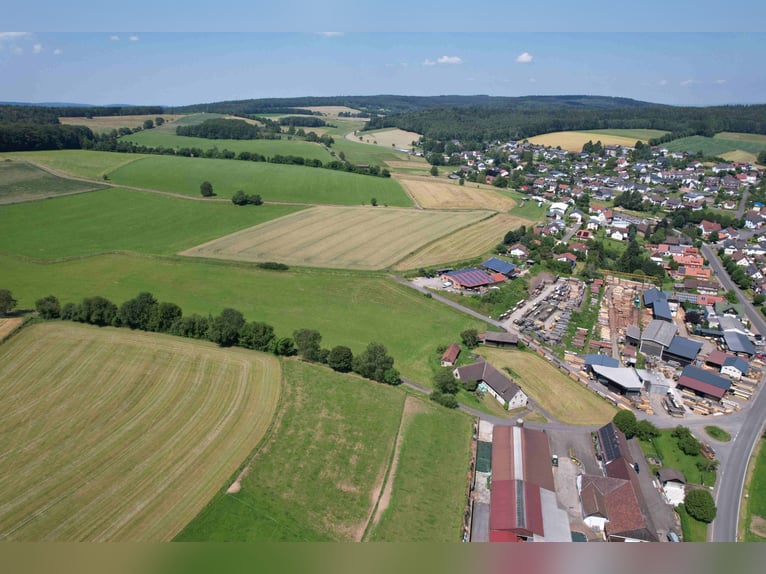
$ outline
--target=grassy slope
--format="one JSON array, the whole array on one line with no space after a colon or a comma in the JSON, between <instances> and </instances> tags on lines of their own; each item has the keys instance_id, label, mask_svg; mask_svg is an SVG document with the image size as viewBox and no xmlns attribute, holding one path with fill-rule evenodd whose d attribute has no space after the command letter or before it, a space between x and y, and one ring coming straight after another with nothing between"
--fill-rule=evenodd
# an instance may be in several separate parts
<instances>
[{"instance_id":1,"label":"grassy slope","mask_svg":"<svg viewBox=\"0 0 766 574\"><path fill-rule=\"evenodd\" d=\"M348 345L356 354L372 341L383 342L396 360L396 367L407 377L423 383L432 377L427 358L437 343L457 338L462 330L469 328L483 329L482 324L387 278L372 275L335 272L270 272L242 266L183 260L162 260L145 256L105 255L55 264L38 264L0 255L4 288L10 289L19 303L19 308L32 308L38 298L54 293L63 301L78 301L84 297L99 294L120 303L143 291L150 291L159 299L180 304L186 313L216 314L226 307L238 308L248 320L263 320L273 325L280 334L289 335L297 328L314 328L323 334L323 346Z\"/></svg>"},{"instance_id":2,"label":"grassy slope","mask_svg":"<svg viewBox=\"0 0 766 574\"><path fill-rule=\"evenodd\" d=\"M756 154L765 149L766 149L766 143L753 141L728 139L721 137L690 136L669 142L662 146L671 151L689 151L693 152L702 151L704 155L708 155L717 156L729 152L740 150Z\"/></svg>"},{"instance_id":3,"label":"grassy slope","mask_svg":"<svg viewBox=\"0 0 766 574\"><path fill-rule=\"evenodd\" d=\"M747 508L745 541L760 542L766 541L766 538L757 535L749 530L753 515L766 519L766 439L761 439L755 459L755 466L752 472L752 477L746 491L749 495L747 501Z\"/></svg>"},{"instance_id":4,"label":"grassy slope","mask_svg":"<svg viewBox=\"0 0 766 574\"><path fill-rule=\"evenodd\" d=\"M170 254L229 233L298 211L301 206L271 205L237 207L230 203L193 201L123 189L112 189L87 194L65 197L50 201L0 207L0 251L38 258L56 258L118 250L130 250L148 253Z\"/></svg>"},{"instance_id":5,"label":"grassy slope","mask_svg":"<svg viewBox=\"0 0 766 574\"><path fill-rule=\"evenodd\" d=\"M292 140L283 139L279 140L245 140L211 139L183 136L179 136L174 133L152 129L125 136L121 139L152 147L179 148L199 148L203 150L215 148L222 150L226 149L238 153L246 151L267 156L272 156L277 154L298 156L326 161L333 159L329 153L321 144L302 141L298 139Z\"/></svg>"},{"instance_id":6,"label":"grassy slope","mask_svg":"<svg viewBox=\"0 0 766 574\"><path fill-rule=\"evenodd\" d=\"M461 519L466 500L465 496L466 478L470 456L470 444L472 429L472 419L461 413L434 406L428 408L426 412L416 414L405 432L400 453L391 502L369 539L376 541L401 542L454 542L460 539L462 524Z\"/></svg>"},{"instance_id":7,"label":"grassy slope","mask_svg":"<svg viewBox=\"0 0 766 574\"><path fill-rule=\"evenodd\" d=\"M332 372L328 369L292 361L284 361L286 397L281 422L268 442L255 459L251 471L242 482L242 491L233 495L220 494L178 535L177 540L251 541L258 540L283 541L327 540L353 540L353 532L366 523L374 486L388 464L406 395L399 389Z\"/></svg>"},{"instance_id":8,"label":"grassy slope","mask_svg":"<svg viewBox=\"0 0 766 574\"><path fill-rule=\"evenodd\" d=\"M109 175L114 181L121 184L198 196L201 182L206 180L211 182L216 194L223 197L231 197L235 191L241 189L248 193L258 193L267 201L305 202L350 205L369 204L370 198L376 197L380 205L410 206L411 202L399 185L391 179L339 172L324 169L253 162L160 156L153 156L117 169Z\"/></svg>"},{"instance_id":9,"label":"grassy slope","mask_svg":"<svg viewBox=\"0 0 766 574\"><path fill-rule=\"evenodd\" d=\"M29 164L17 161L2 161L0 165L0 204L18 201L24 201L53 196L61 194L95 190L104 187L99 184L68 180L54 176Z\"/></svg>"},{"instance_id":10,"label":"grassy slope","mask_svg":"<svg viewBox=\"0 0 766 574\"><path fill-rule=\"evenodd\" d=\"M648 129L603 129L599 130L584 130L578 133L585 133L597 135L604 135L630 138L636 140L641 140L645 142L650 139L660 137L666 134L668 132L662 130Z\"/></svg>"},{"instance_id":11,"label":"grassy slope","mask_svg":"<svg viewBox=\"0 0 766 574\"><path fill-rule=\"evenodd\" d=\"M104 175L121 166L148 156L141 154L128 154L80 150L58 150L54 151L26 152L17 152L0 154L0 158L27 159L74 176L99 179Z\"/></svg>"}]
</instances>

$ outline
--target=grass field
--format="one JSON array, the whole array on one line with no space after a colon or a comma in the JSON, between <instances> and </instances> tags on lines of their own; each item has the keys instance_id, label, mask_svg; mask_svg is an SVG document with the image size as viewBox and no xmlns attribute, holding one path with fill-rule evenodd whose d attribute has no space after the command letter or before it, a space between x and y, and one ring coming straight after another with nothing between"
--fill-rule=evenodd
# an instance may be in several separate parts
<instances>
[{"instance_id":1,"label":"grass field","mask_svg":"<svg viewBox=\"0 0 766 574\"><path fill-rule=\"evenodd\" d=\"M660 457L663 467L668 467L676 469L683 473L688 484L695 484L707 486L714 486L716 478L716 472L706 471L702 472L696 467L696 463L707 460L700 454L695 456L690 456L683 453L678 447L676 439L671 436L672 429L664 429L660 431L660 436L655 438L651 443L642 443L645 452L648 452L646 447L652 447L656 454L655 458Z\"/></svg>"},{"instance_id":2,"label":"grass field","mask_svg":"<svg viewBox=\"0 0 766 574\"><path fill-rule=\"evenodd\" d=\"M393 484L392 496L388 508L383 513L380 521L370 534L369 539L373 541L400 542L455 542L461 539L462 515L466 501L466 480L469 466L472 423L471 418L458 411L452 411L422 402L422 407L403 430L402 443Z\"/></svg>"},{"instance_id":3,"label":"grass field","mask_svg":"<svg viewBox=\"0 0 766 574\"><path fill-rule=\"evenodd\" d=\"M95 179L101 179L104 175L121 166L149 156L141 154L127 154L81 150L57 150L53 151L25 152L0 153L0 159L24 159L44 165L52 169L74 176Z\"/></svg>"},{"instance_id":4,"label":"grass field","mask_svg":"<svg viewBox=\"0 0 766 574\"><path fill-rule=\"evenodd\" d=\"M757 447L751 464L751 469L748 474L749 480L746 490L748 496L745 502L745 540L751 542L766 542L766 439L762 438Z\"/></svg>"},{"instance_id":5,"label":"grass field","mask_svg":"<svg viewBox=\"0 0 766 574\"><path fill-rule=\"evenodd\" d=\"M547 208L543 206L538 207L538 202L533 200L529 200L521 193L514 191L502 191L499 192L512 198L517 201L517 206L512 210L513 215L529 220L529 222L537 222L542 220L547 212Z\"/></svg>"},{"instance_id":6,"label":"grass field","mask_svg":"<svg viewBox=\"0 0 766 574\"><path fill-rule=\"evenodd\" d=\"M258 139L248 140L210 139L175 135L171 132L165 132L152 129L125 136L120 139L151 147L178 148L198 148L204 150L215 148L222 150L226 149L238 154L243 151L261 154L268 157L279 154L284 155L291 155L320 160L326 162L334 159L321 144L308 142L299 139L289 140L285 139L275 140Z\"/></svg>"},{"instance_id":7,"label":"grass field","mask_svg":"<svg viewBox=\"0 0 766 574\"><path fill-rule=\"evenodd\" d=\"M686 510L683 504L681 504L677 507L677 511L680 516L684 542L706 542L708 525L691 517Z\"/></svg>"},{"instance_id":8,"label":"grass field","mask_svg":"<svg viewBox=\"0 0 766 574\"><path fill-rule=\"evenodd\" d=\"M102 188L99 184L68 180L54 176L27 163L19 161L1 161L0 166L0 204L5 204L57 196L63 194L71 194L96 190Z\"/></svg>"},{"instance_id":9,"label":"grass field","mask_svg":"<svg viewBox=\"0 0 766 574\"><path fill-rule=\"evenodd\" d=\"M529 397L559 421L574 425L601 425L611 420L616 411L611 405L583 386L562 373L558 369L541 357L531 352L483 348L478 351L499 370L509 366L518 376L513 378Z\"/></svg>"},{"instance_id":10,"label":"grass field","mask_svg":"<svg viewBox=\"0 0 766 574\"><path fill-rule=\"evenodd\" d=\"M203 508L263 437L276 410L280 391L280 365L274 357L242 350L221 350L210 344L166 336L60 322L30 326L0 348L0 400L5 420L0 431L0 458L4 467L0 482L0 539L24 541L158 541L169 540Z\"/></svg>"},{"instance_id":11,"label":"grass field","mask_svg":"<svg viewBox=\"0 0 766 574\"><path fill-rule=\"evenodd\" d=\"M499 214L449 234L427 245L396 263L395 268L399 270L415 269L463 260L483 255L501 242L507 232L529 222L516 216L505 214Z\"/></svg>"},{"instance_id":12,"label":"grass field","mask_svg":"<svg viewBox=\"0 0 766 574\"><path fill-rule=\"evenodd\" d=\"M738 151L756 155L761 151L766 150L766 136L754 137L749 134L720 133L714 137L692 136L671 141L662 145L670 151L689 151L693 153L700 151L707 156L719 156Z\"/></svg>"},{"instance_id":13,"label":"grass field","mask_svg":"<svg viewBox=\"0 0 766 574\"><path fill-rule=\"evenodd\" d=\"M152 114L148 115L114 116L96 116L91 118L79 117L59 117L59 123L66 125L77 125L89 127L94 133L102 133L123 127L134 128L143 126L145 120L149 119L153 121L158 117L162 117L166 123L173 121L183 116L173 114Z\"/></svg>"},{"instance_id":14,"label":"grass field","mask_svg":"<svg viewBox=\"0 0 766 574\"><path fill-rule=\"evenodd\" d=\"M495 211L508 211L517 204L508 197L489 190L477 189L459 185L457 181L449 180L443 178L423 177L397 176L397 180L422 208L433 209L487 209Z\"/></svg>"},{"instance_id":15,"label":"grass field","mask_svg":"<svg viewBox=\"0 0 766 574\"><path fill-rule=\"evenodd\" d=\"M376 165L384 167L392 162L399 162L406 161L409 156L406 152L398 152L393 148L366 144L359 141L358 136L354 137L352 133L347 139L340 135L333 135L335 142L332 147L338 153L343 152L347 160L355 164L365 164ZM329 134L336 130L328 130ZM358 133L363 136L363 132Z\"/></svg>"},{"instance_id":16,"label":"grass field","mask_svg":"<svg viewBox=\"0 0 766 574\"><path fill-rule=\"evenodd\" d=\"M597 131L573 131L553 132L529 138L529 141L535 144L554 147L559 146L563 149L574 152L582 152L583 145L589 141L595 142L599 140L605 145L619 145L632 148L638 140L646 141L653 137L658 137L667 132L656 130L599 130Z\"/></svg>"},{"instance_id":17,"label":"grass field","mask_svg":"<svg viewBox=\"0 0 766 574\"><path fill-rule=\"evenodd\" d=\"M102 191L59 198L50 201L0 206L0 251L44 259L51 259L120 250L159 254L170 254L214 238L296 212L302 206L274 205L238 207L228 202L203 202L117 188L110 188Z\"/></svg>"},{"instance_id":18,"label":"grass field","mask_svg":"<svg viewBox=\"0 0 766 574\"><path fill-rule=\"evenodd\" d=\"M761 147L761 149L766 149L766 135L734 132L721 132L714 135L714 139L720 139L728 141L733 141L753 143Z\"/></svg>"},{"instance_id":19,"label":"grass field","mask_svg":"<svg viewBox=\"0 0 766 574\"><path fill-rule=\"evenodd\" d=\"M151 291L159 300L176 302L186 313L217 314L225 307L237 308L250 320L261 320L273 325L278 332L288 337L296 328L318 329L323 336L322 347L345 345L360 353L369 342L378 341L387 346L403 376L419 382L429 381L432 375L428 360L436 341L455 339L466 328L482 329L482 323L455 311L385 277L348 272L309 271L269 272L246 266L210 263L189 259L161 259L152 256L106 255L49 264L42 264L0 255L4 288L11 290L20 308L33 308L36 300L53 292L64 302L73 301L98 294L120 303L143 291Z\"/></svg>"},{"instance_id":20,"label":"grass field","mask_svg":"<svg viewBox=\"0 0 766 574\"><path fill-rule=\"evenodd\" d=\"M355 208L326 206L308 209L285 218L235 233L198 246L182 253L187 256L229 259L240 261L277 261L291 265L368 270L382 269L391 265L404 253L410 252L431 241L438 239L451 231L478 221L487 216L489 212L445 212L363 207Z\"/></svg>"},{"instance_id":21,"label":"grass field","mask_svg":"<svg viewBox=\"0 0 766 574\"><path fill-rule=\"evenodd\" d=\"M255 162L162 156L151 156L118 169L110 174L111 179L120 184L198 196L200 185L203 181L210 181L217 196L230 197L240 188L249 194L258 193L267 201L301 202L318 204L369 205L371 198L375 197L380 205L410 206L411 202L398 183L390 179L333 171L325 169Z\"/></svg>"},{"instance_id":22,"label":"grass field","mask_svg":"<svg viewBox=\"0 0 766 574\"><path fill-rule=\"evenodd\" d=\"M271 437L254 459L251 469L241 482L241 491L235 494L220 493L176 538L182 541L273 541L360 540L390 459L406 395L402 390L334 372L328 369L295 361L284 361L285 394L289 397L278 417L279 423Z\"/></svg>"}]
</instances>

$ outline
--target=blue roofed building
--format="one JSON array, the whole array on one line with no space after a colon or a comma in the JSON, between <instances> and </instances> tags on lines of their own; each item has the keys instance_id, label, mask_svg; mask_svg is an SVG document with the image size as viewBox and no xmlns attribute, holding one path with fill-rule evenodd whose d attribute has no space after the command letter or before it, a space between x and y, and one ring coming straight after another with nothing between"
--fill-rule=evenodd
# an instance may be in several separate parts
<instances>
[{"instance_id":1,"label":"blue roofed building","mask_svg":"<svg viewBox=\"0 0 766 574\"><path fill-rule=\"evenodd\" d=\"M688 389L703 397L719 400L724 396L731 386L731 381L710 371L688 365L683 370L681 376L677 382L677 387Z\"/></svg>"},{"instance_id":2,"label":"blue roofed building","mask_svg":"<svg viewBox=\"0 0 766 574\"><path fill-rule=\"evenodd\" d=\"M702 347L702 343L679 336L674 336L669 347L663 351L662 356L663 360L668 361L675 361L684 366L694 362Z\"/></svg>"},{"instance_id":3,"label":"blue roofed building","mask_svg":"<svg viewBox=\"0 0 766 574\"><path fill-rule=\"evenodd\" d=\"M494 272L501 273L504 275L509 276L515 275L516 271L516 267L513 263L507 262L497 258L492 257L483 263L481 266Z\"/></svg>"},{"instance_id":4,"label":"blue roofed building","mask_svg":"<svg viewBox=\"0 0 766 574\"><path fill-rule=\"evenodd\" d=\"M735 331L724 331L724 340L729 351L739 354L744 354L752 357L755 353L755 346L745 334Z\"/></svg>"},{"instance_id":5,"label":"blue roofed building","mask_svg":"<svg viewBox=\"0 0 766 574\"><path fill-rule=\"evenodd\" d=\"M610 356L599 354L587 354L583 356L584 360L584 365L587 371L591 372L594 365L610 367L619 367L619 361L616 359Z\"/></svg>"},{"instance_id":6,"label":"blue roofed building","mask_svg":"<svg viewBox=\"0 0 766 574\"><path fill-rule=\"evenodd\" d=\"M720 370L721 373L730 377L735 380L740 380L742 376L747 375L750 368L749 363L741 357L726 357Z\"/></svg>"}]
</instances>

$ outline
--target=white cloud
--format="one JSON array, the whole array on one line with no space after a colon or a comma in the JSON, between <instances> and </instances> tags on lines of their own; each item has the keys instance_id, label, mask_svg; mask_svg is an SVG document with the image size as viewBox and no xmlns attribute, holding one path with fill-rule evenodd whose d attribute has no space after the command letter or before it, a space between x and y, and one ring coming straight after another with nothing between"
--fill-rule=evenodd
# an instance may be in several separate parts
<instances>
[{"instance_id":1,"label":"white cloud","mask_svg":"<svg viewBox=\"0 0 766 574\"><path fill-rule=\"evenodd\" d=\"M517 55L516 62L521 63L528 63L532 62L533 58L531 54L527 52L523 52L523 53L518 56Z\"/></svg>"},{"instance_id":2,"label":"white cloud","mask_svg":"<svg viewBox=\"0 0 766 574\"><path fill-rule=\"evenodd\" d=\"M462 59L457 56L440 56L437 61L440 64L462 64Z\"/></svg>"},{"instance_id":3,"label":"white cloud","mask_svg":"<svg viewBox=\"0 0 766 574\"><path fill-rule=\"evenodd\" d=\"M319 32L316 34L326 37L336 37L343 36L343 32Z\"/></svg>"},{"instance_id":4,"label":"white cloud","mask_svg":"<svg viewBox=\"0 0 766 574\"><path fill-rule=\"evenodd\" d=\"M31 35L29 32L0 32L0 42L21 38Z\"/></svg>"},{"instance_id":5,"label":"white cloud","mask_svg":"<svg viewBox=\"0 0 766 574\"><path fill-rule=\"evenodd\" d=\"M727 80L723 79L718 79L713 81L713 84L720 85L726 84L727 82Z\"/></svg>"},{"instance_id":6,"label":"white cloud","mask_svg":"<svg viewBox=\"0 0 766 574\"><path fill-rule=\"evenodd\" d=\"M42 52L43 51L43 47L42 44L36 43L38 44L34 44L32 50L33 53L38 54Z\"/></svg>"},{"instance_id":7,"label":"white cloud","mask_svg":"<svg viewBox=\"0 0 766 574\"><path fill-rule=\"evenodd\" d=\"M661 80L657 83L661 86L663 86L667 85L668 81L664 79L662 80Z\"/></svg>"},{"instance_id":8,"label":"white cloud","mask_svg":"<svg viewBox=\"0 0 766 574\"><path fill-rule=\"evenodd\" d=\"M128 41L134 42L139 41L139 37L137 35L133 35L128 38L130 40Z\"/></svg>"},{"instance_id":9,"label":"white cloud","mask_svg":"<svg viewBox=\"0 0 766 574\"><path fill-rule=\"evenodd\" d=\"M57 56L63 54L63 50L59 48L57 48L53 50L53 55Z\"/></svg>"},{"instance_id":10,"label":"white cloud","mask_svg":"<svg viewBox=\"0 0 766 574\"><path fill-rule=\"evenodd\" d=\"M110 38L111 41L118 41L120 40L120 36L118 35L111 35Z\"/></svg>"},{"instance_id":11,"label":"white cloud","mask_svg":"<svg viewBox=\"0 0 766 574\"><path fill-rule=\"evenodd\" d=\"M435 66L436 64L436 62L432 60L428 59L427 59L423 61L422 65L425 66Z\"/></svg>"},{"instance_id":12,"label":"white cloud","mask_svg":"<svg viewBox=\"0 0 766 574\"><path fill-rule=\"evenodd\" d=\"M527 80L531 83L535 83L537 82L536 78L532 77Z\"/></svg>"}]
</instances>

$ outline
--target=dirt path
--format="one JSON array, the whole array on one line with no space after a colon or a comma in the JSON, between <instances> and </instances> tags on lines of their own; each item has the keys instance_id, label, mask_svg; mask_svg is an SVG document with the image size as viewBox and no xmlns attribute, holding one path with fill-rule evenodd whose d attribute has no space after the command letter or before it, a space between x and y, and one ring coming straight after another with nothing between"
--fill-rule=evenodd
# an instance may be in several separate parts
<instances>
[{"instance_id":1,"label":"dirt path","mask_svg":"<svg viewBox=\"0 0 766 574\"><path fill-rule=\"evenodd\" d=\"M426 409L423 403L420 399L408 396L405 401L403 408L402 415L391 462L385 477L385 483L378 484L373 491L373 499L374 503L370 510L367 521L357 533L356 541L361 541L368 536L379 522L383 514L390 504L393 489L393 485L395 480L404 432L414 416Z\"/></svg>"}]
</instances>

